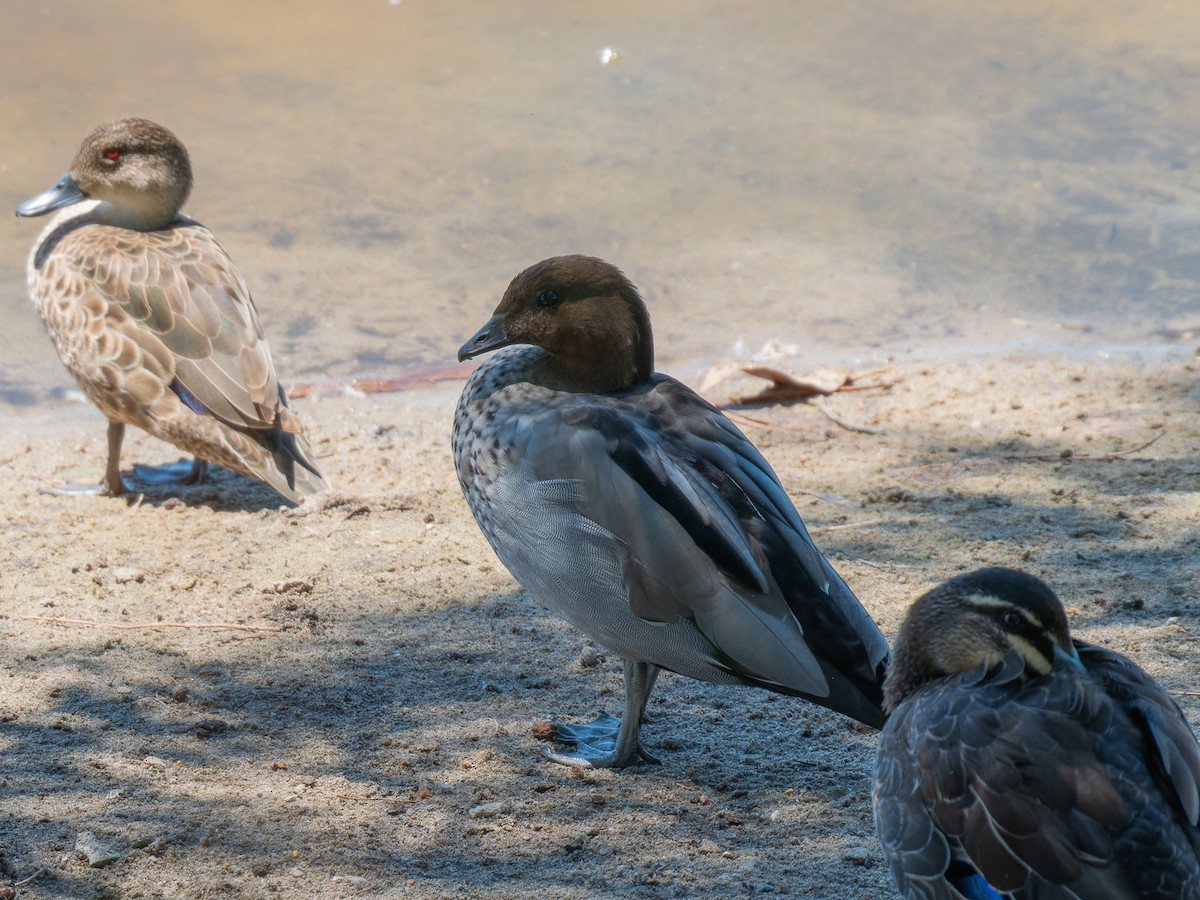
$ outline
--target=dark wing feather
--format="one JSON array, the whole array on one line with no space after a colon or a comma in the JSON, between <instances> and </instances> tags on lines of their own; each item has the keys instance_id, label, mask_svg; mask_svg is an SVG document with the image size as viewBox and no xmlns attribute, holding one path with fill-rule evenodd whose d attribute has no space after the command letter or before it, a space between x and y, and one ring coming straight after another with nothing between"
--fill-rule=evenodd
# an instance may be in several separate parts
<instances>
[{"instance_id":1,"label":"dark wing feather","mask_svg":"<svg viewBox=\"0 0 1200 900\"><path fill-rule=\"evenodd\" d=\"M646 621L667 622L690 619L723 655L725 669L741 679L784 692L802 695L874 725L882 724L880 684L888 647L877 626L812 543L791 501L762 456L724 416L683 385L662 375L628 394L608 395L572 404L555 427L535 427L534 432L566 437L572 458L608 459L609 470L596 463L599 496L579 511L625 539L636 561L628 575L631 609ZM768 627L809 674L802 686L757 667L770 652L754 640ZM541 447L540 438L526 436L527 457L546 463L534 474L543 484L564 477L564 450ZM689 582L723 578L726 589L687 588ZM662 560L675 554L680 561L671 568ZM689 545L677 547L680 528ZM658 559L639 556L642 547Z\"/></svg>"},{"instance_id":2,"label":"dark wing feather","mask_svg":"<svg viewBox=\"0 0 1200 900\"><path fill-rule=\"evenodd\" d=\"M1105 648L1075 640L1075 646L1088 672L1100 682L1107 694L1125 710L1135 724L1140 727L1160 766L1159 775L1164 792L1178 801L1183 821L1194 827L1200 824L1200 745L1175 701L1143 670L1126 657Z\"/></svg>"},{"instance_id":3,"label":"dark wing feather","mask_svg":"<svg viewBox=\"0 0 1200 900\"><path fill-rule=\"evenodd\" d=\"M923 687L898 707L885 727L877 760L876 823L894 875L903 892L909 884L921 885L910 896L966 896L966 879L977 873L1003 896L1036 897L1139 898L1136 873L1116 843L1140 811L1123 792L1118 770L1137 768L1136 749L1112 734L1112 705L1087 679L1053 674L1036 680L1034 689L1015 678L1023 664L1013 653L990 679L979 669ZM957 877L964 890L947 894Z\"/></svg>"}]
</instances>

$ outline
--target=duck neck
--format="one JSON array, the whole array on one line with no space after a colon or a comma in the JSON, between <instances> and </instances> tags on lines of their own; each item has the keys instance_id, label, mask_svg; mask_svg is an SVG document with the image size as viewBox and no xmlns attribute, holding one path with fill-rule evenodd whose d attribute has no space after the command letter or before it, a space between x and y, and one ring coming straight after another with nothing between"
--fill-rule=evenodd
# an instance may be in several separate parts
<instances>
[{"instance_id":1,"label":"duck neck","mask_svg":"<svg viewBox=\"0 0 1200 900\"><path fill-rule=\"evenodd\" d=\"M93 220L100 223L145 232L158 230L167 226L177 218L181 204L180 199L170 194L160 197L156 197L144 194L131 194L124 197L118 202L102 200L93 211Z\"/></svg>"},{"instance_id":2,"label":"duck neck","mask_svg":"<svg viewBox=\"0 0 1200 900\"><path fill-rule=\"evenodd\" d=\"M567 381L586 391L597 393L610 393L630 389L647 381L653 372L654 360L653 341L648 312L639 297L635 303L626 298L614 296L611 300L596 303L590 311L594 314L580 321L578 328L560 335L559 347L551 355L553 369Z\"/></svg>"}]
</instances>

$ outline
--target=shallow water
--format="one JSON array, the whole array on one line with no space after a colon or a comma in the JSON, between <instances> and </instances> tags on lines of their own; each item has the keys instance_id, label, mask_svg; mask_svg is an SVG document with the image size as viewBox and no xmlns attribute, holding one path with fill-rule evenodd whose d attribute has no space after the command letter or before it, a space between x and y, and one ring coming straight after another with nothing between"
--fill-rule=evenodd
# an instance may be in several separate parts
<instances>
[{"instance_id":1,"label":"shallow water","mask_svg":"<svg viewBox=\"0 0 1200 900\"><path fill-rule=\"evenodd\" d=\"M137 113L175 129L191 151L198 181L187 211L216 231L248 277L285 381L440 363L487 317L509 279L527 264L562 251L599 254L624 267L650 300L664 369L781 341L818 363L899 358L1017 344L1082 353L1187 342L1200 332L1200 5L1087 0L970 5L943 2L626 2L502 4L480 0L360 0L352 3L8 1L0 41L5 128L0 133L0 171L8 207L50 184L65 169L82 135L103 120ZM24 259L41 223L5 217L0 236L0 404L45 404L70 383L24 294Z\"/></svg>"}]
</instances>

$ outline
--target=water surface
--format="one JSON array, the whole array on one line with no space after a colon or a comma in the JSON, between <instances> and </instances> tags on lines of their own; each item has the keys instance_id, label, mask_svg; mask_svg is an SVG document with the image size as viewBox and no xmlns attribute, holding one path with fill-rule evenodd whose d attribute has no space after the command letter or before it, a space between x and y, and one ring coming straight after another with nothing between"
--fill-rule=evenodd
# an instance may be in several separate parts
<instances>
[{"instance_id":1,"label":"water surface","mask_svg":"<svg viewBox=\"0 0 1200 900\"><path fill-rule=\"evenodd\" d=\"M939 0L820 2L486 2L479 0L358 0L342 3L8 0L1 14L0 63L5 128L0 133L0 179L9 208L62 173L82 136L100 121L136 113L175 129L191 150L198 182L187 211L217 232L247 276L286 381L443 362L491 311L512 274L545 256L567 252L600 254L623 267L648 296L665 369L778 340L819 363L928 355L1025 343L1049 352L1171 345L1200 335L1200 205L1196 171L1200 138L1200 5L1115 0L960 5ZM0 236L0 403L47 403L70 383L24 294L24 259L41 223L5 217ZM617 62L602 63L603 48L619 50Z\"/></svg>"}]
</instances>

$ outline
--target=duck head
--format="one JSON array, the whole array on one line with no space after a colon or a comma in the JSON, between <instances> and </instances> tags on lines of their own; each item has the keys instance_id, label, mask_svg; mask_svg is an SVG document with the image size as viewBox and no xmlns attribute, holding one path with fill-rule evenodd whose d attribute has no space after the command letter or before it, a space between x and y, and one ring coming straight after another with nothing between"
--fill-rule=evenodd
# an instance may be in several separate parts
<instances>
[{"instance_id":1,"label":"duck head","mask_svg":"<svg viewBox=\"0 0 1200 900\"><path fill-rule=\"evenodd\" d=\"M1083 669L1072 641L1063 605L1048 585L1030 574L1002 567L991 567L958 576L923 595L911 606L893 648L893 659L884 683L884 708L889 714L905 697L924 684L984 665L995 666L1012 650L1023 656L1027 673L1038 675L1049 673L1057 658Z\"/></svg>"},{"instance_id":2,"label":"duck head","mask_svg":"<svg viewBox=\"0 0 1200 900\"><path fill-rule=\"evenodd\" d=\"M192 187L192 170L186 149L172 132L160 125L143 118L126 118L99 126L84 139L67 173L50 188L20 204L16 210L17 216L37 216L89 198L103 201L96 211L96 221L144 231L162 228L176 218Z\"/></svg>"},{"instance_id":3,"label":"duck head","mask_svg":"<svg viewBox=\"0 0 1200 900\"><path fill-rule=\"evenodd\" d=\"M618 268L598 258L576 255L550 258L529 267L514 278L490 320L457 351L460 361L512 344L533 344L546 350L556 368L584 390L601 393L627 389L647 380L653 371L653 341L648 311L636 288Z\"/></svg>"}]
</instances>

